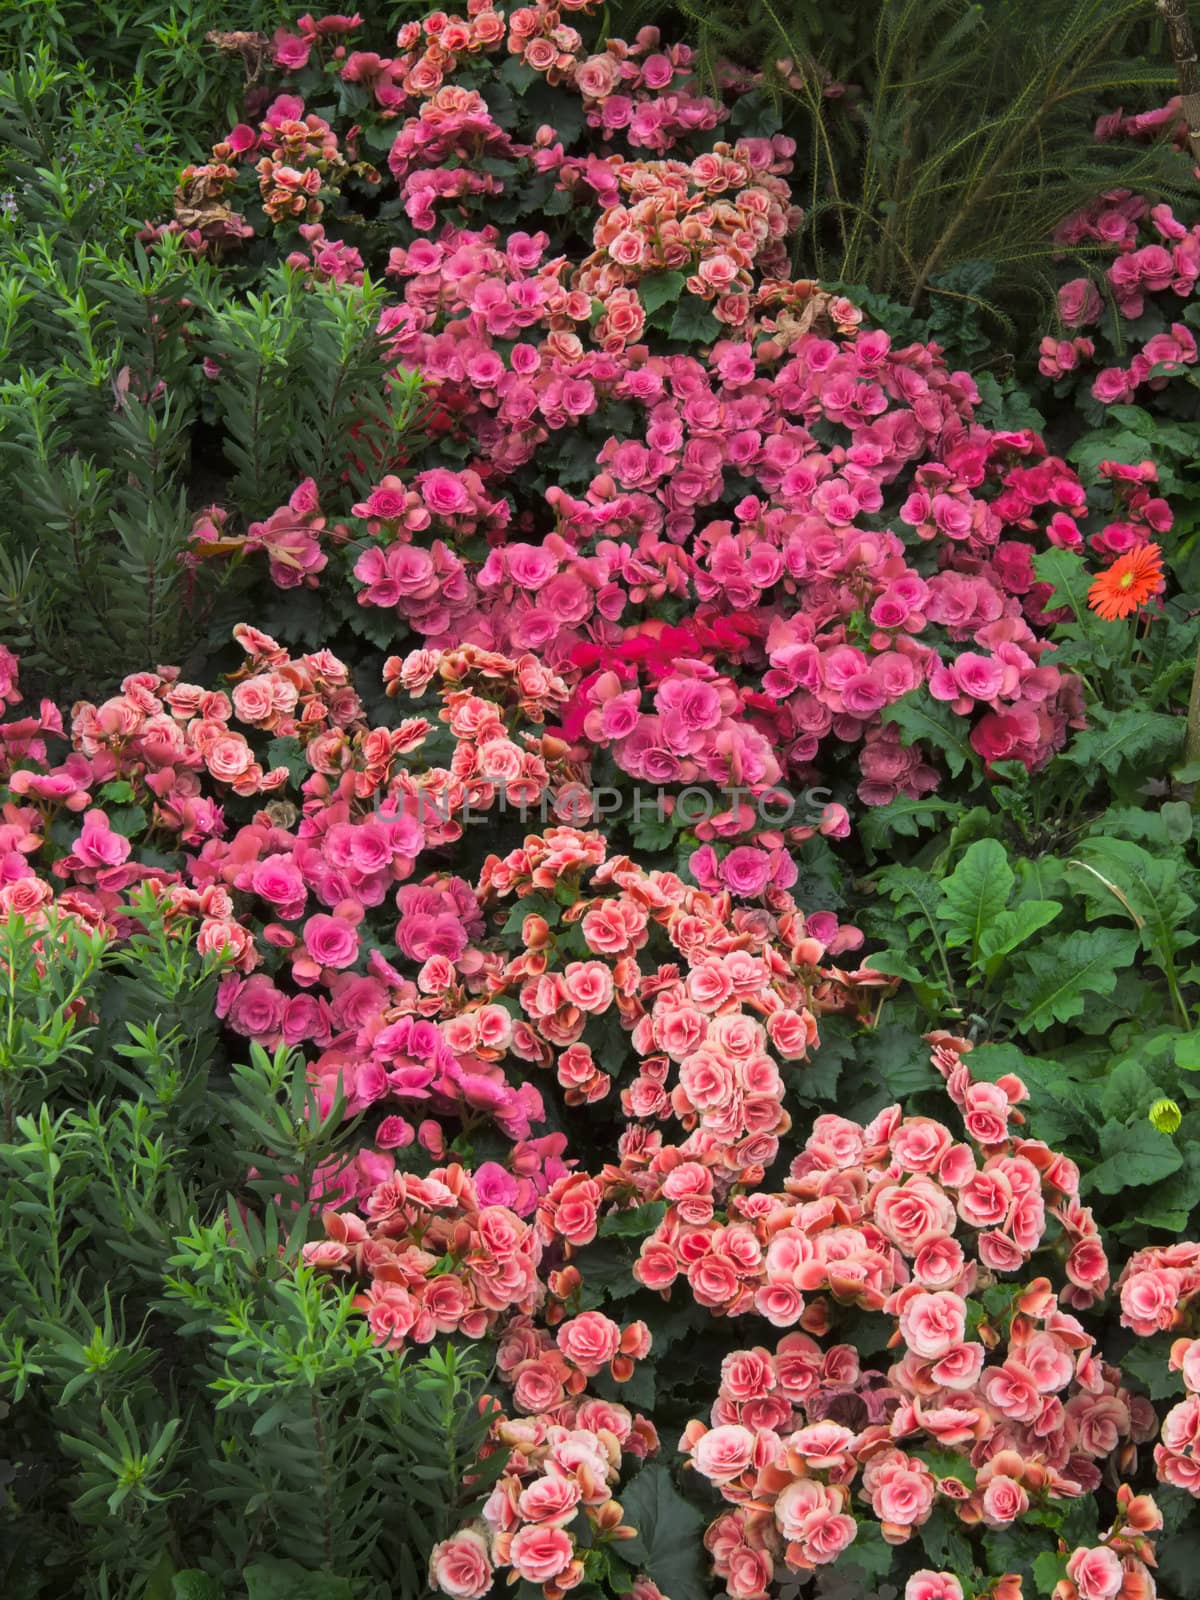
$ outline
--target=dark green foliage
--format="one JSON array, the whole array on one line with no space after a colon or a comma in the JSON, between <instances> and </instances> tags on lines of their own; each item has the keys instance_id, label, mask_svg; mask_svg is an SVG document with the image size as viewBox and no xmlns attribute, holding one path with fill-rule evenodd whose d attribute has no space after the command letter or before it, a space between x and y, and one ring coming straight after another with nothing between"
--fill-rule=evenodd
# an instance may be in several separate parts
<instances>
[{"instance_id":1,"label":"dark green foliage","mask_svg":"<svg viewBox=\"0 0 1200 1600\"><path fill-rule=\"evenodd\" d=\"M18 920L4 925L0 958L12 975L1 1001L3 1127L0 1131L0 1392L6 1409L4 1478L0 1479L0 1586L7 1597L154 1595L175 1594L369 1596L421 1593L429 1547L467 1514L502 1452L464 1495L460 1481L487 1431L476 1404L480 1373L475 1357L449 1344L405 1360L379 1347L343 1292L298 1263L313 1214L297 1197L353 1131L338 1104L315 1116L302 1061L257 1051L228 1081L215 1072L215 976L145 903L144 929L118 954L64 923L59 958L39 975L32 938Z\"/></svg>"},{"instance_id":2,"label":"dark green foliage","mask_svg":"<svg viewBox=\"0 0 1200 1600\"><path fill-rule=\"evenodd\" d=\"M701 69L714 83L728 80L723 57L764 75L764 84L738 105L733 126L755 133L756 104L774 100L797 143L798 198L808 213L794 265L799 273L881 292L949 325L974 312L991 335L1003 335L1049 297L1044 280L1056 224L1101 190L1117 186L1178 192L1188 185L1187 166L1159 150L1100 145L1091 136L1096 115L1106 104L1159 104L1175 90L1174 70L1150 9L1139 0L1080 0L1064 7L1037 0L881 0L877 5L829 9L804 0L747 0L717 9L698 0L679 0L667 11L630 0L612 7L611 32L627 37L642 23L655 23L667 38L687 36L698 50Z\"/></svg>"}]
</instances>

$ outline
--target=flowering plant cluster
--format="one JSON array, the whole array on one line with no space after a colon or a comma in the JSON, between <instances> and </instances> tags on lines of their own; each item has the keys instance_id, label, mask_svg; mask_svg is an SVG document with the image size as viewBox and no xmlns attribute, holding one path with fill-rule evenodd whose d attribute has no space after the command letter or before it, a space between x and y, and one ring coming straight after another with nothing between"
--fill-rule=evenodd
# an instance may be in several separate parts
<instances>
[{"instance_id":1,"label":"flowering plant cluster","mask_svg":"<svg viewBox=\"0 0 1200 1600\"><path fill-rule=\"evenodd\" d=\"M819 1117L804 1151L793 1163L784 1195L749 1195L730 1208L735 1221L701 1227L672 1215L643 1250L638 1272L653 1285L671 1282L658 1261L678 1252L697 1297L720 1293L721 1271L773 1327L799 1327L775 1348L740 1351L726 1358L710 1427L695 1421L684 1434L692 1465L736 1507L711 1527L706 1539L732 1596L748 1600L764 1591L778 1565L802 1572L835 1559L857 1537L856 1507L875 1517L888 1544L903 1544L945 1503L966 1525L1003 1529L1039 1502L1093 1493L1108 1455L1123 1456L1155 1427L1152 1410L1122 1388L1118 1372L1097 1359L1094 1340L1067 1307L1087 1307L1108 1284L1107 1262L1090 1214L1077 1200L1078 1173L1067 1159L1009 1131L1025 1087L1018 1082L972 1083L962 1040L934 1039L934 1057L963 1112L969 1143L957 1143L946 1126L890 1108L867 1129L835 1116ZM884 1372L863 1372L852 1346L822 1349L815 1338L836 1325L837 1307L852 1305L894 1318L900 1358ZM1014 1295L995 1275L1022 1270L1049 1228L1069 1247L1063 1291L1038 1278ZM933 1468L922 1451L947 1452ZM976 1233L969 1248L958 1228Z\"/></svg>"},{"instance_id":2,"label":"flowering plant cluster","mask_svg":"<svg viewBox=\"0 0 1200 1600\"><path fill-rule=\"evenodd\" d=\"M272 212L252 224L251 175L285 149L327 209L289 259L353 290L368 262L399 290L378 324L388 363L419 373L429 392L431 435L364 497L318 507L311 483L239 539L217 511L197 521L195 555L265 552L276 585L315 588L327 638L341 625L375 642L539 653L569 688L558 727L582 764L604 752L633 786L770 787L833 778L838 799L874 806L931 792L945 773L938 744L962 738L980 768L1014 760L1038 771L1085 720L1078 678L1056 662L1038 556L1056 548L1114 556L1170 528L1171 512L1150 486L1134 495L1116 467L1090 496L1079 474L1030 430L983 426L976 386L932 345L896 346L849 302L790 276L786 244L800 217L788 196L793 142L781 135L737 135L738 80L723 105L698 91L686 47L661 48L655 29L589 52L581 34L594 7L536 5L505 15L487 6L404 26L390 59L352 50L353 18L311 22L274 45L286 89L215 148L223 202L245 192L244 225L285 247L298 225ZM358 121L344 136L387 153L376 173L332 160L347 103ZM389 227L330 232L366 183ZM1153 569L1121 587L1122 599L1145 605L1163 586ZM735 842L753 829L735 805L713 823L714 835ZM174 224L200 250L208 240L181 214ZM729 886L719 856L696 870ZM835 837L847 824L835 809L820 830ZM553 102L558 124L536 122Z\"/></svg>"},{"instance_id":3,"label":"flowering plant cluster","mask_svg":"<svg viewBox=\"0 0 1200 1600\"><path fill-rule=\"evenodd\" d=\"M51 706L2 726L6 781L3 917L45 922L51 908L118 939L132 927L125 904L133 886L146 886L225 968L216 1008L232 1032L262 1048L304 1048L320 1106L369 1119L351 1159L327 1163L312 1180L327 1236L304 1249L310 1266L353 1283L374 1339L391 1350L448 1336L494 1337L514 1416L493 1426L494 1448L515 1451L481 1515L435 1551L432 1573L448 1595L479 1596L502 1568L558 1596L592 1573L632 1572L619 1549L638 1536L614 1496L620 1462L660 1450L655 1421L615 1398L654 1349L651 1327L583 1307L590 1251L643 1212L648 1222L629 1281L669 1298L680 1283L706 1316L760 1316L784 1338L723 1356L711 1427L689 1423L682 1447L733 1508L711 1525L704 1545L734 1600L765 1594L776 1571L808 1572L853 1547L868 1514L889 1544L910 1541L943 1503L966 1527L1003 1528L1031 1510L1095 1492L1110 1456L1126 1470L1157 1424L1077 1318L1108 1288L1109 1265L1072 1161L1020 1133L1026 1088L1016 1076L974 1079L965 1041L932 1035L933 1061L964 1121L965 1143L940 1121L890 1106L868 1126L820 1115L777 1193L766 1183L789 1125L787 1078L802 1082L824 1016L865 1016L891 980L831 964L862 939L827 913L806 917L784 888L764 887L759 910L608 853L603 835L561 824L484 857L475 883L436 867L437 855L470 839L457 817L469 792L482 812L512 783L539 794L564 776L565 745L537 730L563 698L562 681L530 657L515 660L471 648L394 659L386 676L400 718L371 727L344 665L327 651L295 658L258 629L238 628L245 663L224 692L186 684L173 669L132 675L109 702L76 705L68 731ZM604 1102L624 1121L615 1162L591 1174L558 1132L544 1132L546 1069L552 1070L566 1115ZM851 1309L890 1319L903 1352L889 1367L869 1368L836 1328ZM1141 1305L1135 1286L1156 1272L1186 1299L1193 1246L1129 1266L1123 1304ZM437 680L451 750L443 765L417 700ZM1064 1263L1064 1284L1023 1276L1051 1242ZM14 661L6 661L8 700L18 699ZM583 1397L601 1378L617 1391Z\"/></svg>"},{"instance_id":4,"label":"flowering plant cluster","mask_svg":"<svg viewBox=\"0 0 1200 1600\"><path fill-rule=\"evenodd\" d=\"M1165 1331L1177 1334L1170 1346L1169 1366L1181 1375L1187 1398L1172 1408L1162 1422L1161 1441L1155 1448L1155 1464L1160 1481L1200 1497L1200 1341L1190 1335L1190 1304L1200 1290L1200 1248L1191 1243L1152 1248L1137 1252L1129 1261L1120 1279L1121 1321L1143 1339Z\"/></svg>"},{"instance_id":5,"label":"flowering plant cluster","mask_svg":"<svg viewBox=\"0 0 1200 1600\"><path fill-rule=\"evenodd\" d=\"M609 1576L621 1583L620 1544L634 1537L636 1530L624 1524L614 1490L623 1456L642 1458L660 1448L653 1422L619 1403L585 1395L588 1379L605 1369L629 1377L636 1359L650 1351L650 1334L643 1323L632 1324L623 1331L612 1320L594 1311L560 1323L555 1338L526 1318L513 1318L498 1346L497 1367L512 1390L517 1417L506 1416L498 1401L489 1401L496 1415L482 1456L500 1455L504 1470L483 1507L478 1524L461 1529L433 1550L429 1577L437 1590L457 1600L475 1600L490 1590L496 1568L539 1587L548 1600L557 1600L584 1581ZM633 1585L639 1600L653 1600L657 1588L644 1578Z\"/></svg>"},{"instance_id":6,"label":"flowering plant cluster","mask_svg":"<svg viewBox=\"0 0 1200 1600\"><path fill-rule=\"evenodd\" d=\"M1153 1600L1156 1534L1175 1535L1200 1488L1200 1246L1181 1239L1200 1200L1191 918L1200 897L1187 766L1145 787L1180 741L1170 695L1196 644L1169 560L1185 445L1167 433L1160 465L1130 401L1175 393L1197 359L1187 313L1158 328L1155 305L1192 296L1200 234L1136 195L1108 194L1060 228L1059 244L1112 247L1107 287L1138 348L1094 375L1104 303L1088 278L1062 286L1063 337L1042 343L1041 375L1099 427L1043 430L925 337L896 338L850 298L797 275L796 142L765 115L748 72L705 83L687 46L610 36L596 0L541 0L508 12L478 1L403 24L387 55L359 47L362 17L305 15L254 46L243 118L180 180L173 219L144 229L153 259L184 250L230 278L282 260L295 304L371 313L364 417L308 470L260 474L254 434L234 494L196 513L179 565L199 615L208 571L236 574L252 625L213 609L220 671L144 665L107 694L24 708L13 651L0 659L0 929L30 946L37 983L76 936L110 953L135 948L152 907L166 941L202 962L233 1091L298 1074L292 1121L245 1117L262 1147L213 1240L292 1215L290 1244L263 1230L312 1329L323 1313L353 1321L365 1370L480 1373L469 1407L478 1449L413 1475L414 1499L440 1496L419 1566L394 1581L472 1600L515 1586L519 1600L817 1600L841 1572L904 1583L905 1600ZM244 345L189 332L198 381L240 392ZM81 986L51 1008L64 1029L103 1021ZM826 802L800 817L788 797L812 784ZM313 1409L314 1482L331 1461ZM944 822L946 834L909 855L902 841ZM420 426L398 405L420 389Z\"/></svg>"}]
</instances>

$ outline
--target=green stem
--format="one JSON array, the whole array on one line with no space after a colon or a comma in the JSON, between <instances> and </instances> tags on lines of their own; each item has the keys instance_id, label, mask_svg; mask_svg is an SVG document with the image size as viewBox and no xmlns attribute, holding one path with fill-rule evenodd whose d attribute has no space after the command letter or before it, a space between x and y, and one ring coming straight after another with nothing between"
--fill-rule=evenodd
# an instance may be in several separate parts
<instances>
[{"instance_id":1,"label":"green stem","mask_svg":"<svg viewBox=\"0 0 1200 1600\"><path fill-rule=\"evenodd\" d=\"M1187 715L1184 755L1185 764L1200 761L1200 649L1198 649L1196 664L1194 668Z\"/></svg>"}]
</instances>

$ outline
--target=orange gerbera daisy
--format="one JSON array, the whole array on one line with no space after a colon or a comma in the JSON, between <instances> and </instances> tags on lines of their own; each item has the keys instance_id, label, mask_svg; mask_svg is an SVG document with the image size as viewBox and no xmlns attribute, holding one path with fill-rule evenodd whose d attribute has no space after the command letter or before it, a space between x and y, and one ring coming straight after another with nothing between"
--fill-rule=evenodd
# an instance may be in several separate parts
<instances>
[{"instance_id":1,"label":"orange gerbera daisy","mask_svg":"<svg viewBox=\"0 0 1200 1600\"><path fill-rule=\"evenodd\" d=\"M1161 547L1148 542L1117 558L1110 567L1095 579L1089 590L1089 607L1105 621L1128 617L1164 588L1164 577L1161 564Z\"/></svg>"}]
</instances>

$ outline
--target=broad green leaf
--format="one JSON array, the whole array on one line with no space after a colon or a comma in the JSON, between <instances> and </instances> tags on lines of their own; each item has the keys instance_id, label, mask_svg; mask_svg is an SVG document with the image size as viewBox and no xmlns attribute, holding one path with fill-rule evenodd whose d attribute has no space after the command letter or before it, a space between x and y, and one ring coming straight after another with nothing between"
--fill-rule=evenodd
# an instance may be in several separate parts
<instances>
[{"instance_id":1,"label":"broad green leaf","mask_svg":"<svg viewBox=\"0 0 1200 1600\"><path fill-rule=\"evenodd\" d=\"M957 776L969 765L974 767L978 760L967 738L967 724L940 702L932 700L924 688L918 688L882 710L882 721L899 727L903 745L910 746L920 740L943 754L951 776Z\"/></svg>"},{"instance_id":2,"label":"broad green leaf","mask_svg":"<svg viewBox=\"0 0 1200 1600\"><path fill-rule=\"evenodd\" d=\"M765 90L758 89L739 96L735 104L730 121L730 128L741 136L759 138L772 136L778 130L778 112L773 97Z\"/></svg>"},{"instance_id":3,"label":"broad green leaf","mask_svg":"<svg viewBox=\"0 0 1200 1600\"><path fill-rule=\"evenodd\" d=\"M844 1017L833 1015L820 1020L818 1045L806 1061L782 1064L782 1068L789 1093L795 1096L803 1106L833 1099L844 1066L856 1057L859 1037Z\"/></svg>"},{"instance_id":4,"label":"broad green leaf","mask_svg":"<svg viewBox=\"0 0 1200 1600\"><path fill-rule=\"evenodd\" d=\"M532 85L539 81L537 73L518 56L512 55L499 67L498 76L518 95L524 94Z\"/></svg>"},{"instance_id":5,"label":"broad green leaf","mask_svg":"<svg viewBox=\"0 0 1200 1600\"><path fill-rule=\"evenodd\" d=\"M214 1578L198 1569L190 1569L174 1574L172 1581L172 1600L224 1600L224 1592L220 1583Z\"/></svg>"},{"instance_id":6,"label":"broad green leaf","mask_svg":"<svg viewBox=\"0 0 1200 1600\"><path fill-rule=\"evenodd\" d=\"M1164 1181L1156 1185L1138 1208L1133 1222L1174 1233L1183 1233L1189 1229L1192 1215L1200 1203L1200 1149L1190 1143L1185 1149L1183 1166Z\"/></svg>"},{"instance_id":7,"label":"broad green leaf","mask_svg":"<svg viewBox=\"0 0 1200 1600\"><path fill-rule=\"evenodd\" d=\"M895 1566L895 1547L888 1544L884 1539L879 1524L868 1519L858 1521L857 1531L852 1543L838 1559L838 1572L844 1567L856 1567L869 1579L886 1578Z\"/></svg>"},{"instance_id":8,"label":"broad green leaf","mask_svg":"<svg viewBox=\"0 0 1200 1600\"><path fill-rule=\"evenodd\" d=\"M518 899L511 908L501 930L502 934L519 934L526 918L532 914L540 915L552 926L559 921L561 914L559 904L548 896L539 894Z\"/></svg>"},{"instance_id":9,"label":"broad green leaf","mask_svg":"<svg viewBox=\"0 0 1200 1600\"><path fill-rule=\"evenodd\" d=\"M1104 1160L1084 1177L1082 1188L1112 1195L1124 1190L1159 1183L1181 1168L1184 1159L1170 1136L1159 1132L1145 1119L1127 1126L1108 1121L1100 1130L1100 1149Z\"/></svg>"},{"instance_id":10,"label":"broad green leaf","mask_svg":"<svg viewBox=\"0 0 1200 1600\"><path fill-rule=\"evenodd\" d=\"M1161 1541L1157 1553L1156 1580L1160 1586L1159 1593L1165 1596L1173 1595L1182 1597L1193 1593L1197 1574L1200 1570L1200 1528L1188 1527L1179 1530Z\"/></svg>"},{"instance_id":11,"label":"broad green leaf","mask_svg":"<svg viewBox=\"0 0 1200 1600\"><path fill-rule=\"evenodd\" d=\"M956 868L944 881L938 913L946 928L946 942L949 947L968 946L974 956L979 953L983 931L1003 912L1014 883L1014 875L1003 846L995 839L985 838L977 841L968 848Z\"/></svg>"},{"instance_id":12,"label":"broad green leaf","mask_svg":"<svg viewBox=\"0 0 1200 1600\"><path fill-rule=\"evenodd\" d=\"M350 1580L325 1572L310 1572L292 1561L266 1558L244 1570L243 1575L247 1588L249 1600L353 1600L353 1588Z\"/></svg>"},{"instance_id":13,"label":"broad green leaf","mask_svg":"<svg viewBox=\"0 0 1200 1600\"><path fill-rule=\"evenodd\" d=\"M932 1565L939 1569L969 1570L972 1561L970 1544L960 1520L946 1505L937 1504L932 1514L918 1530L918 1535Z\"/></svg>"},{"instance_id":14,"label":"broad green leaf","mask_svg":"<svg viewBox=\"0 0 1200 1600\"><path fill-rule=\"evenodd\" d=\"M923 980L926 974L904 954L890 948L873 954L867 958L867 964L875 971L885 975L899 977L915 983Z\"/></svg>"},{"instance_id":15,"label":"broad green leaf","mask_svg":"<svg viewBox=\"0 0 1200 1600\"><path fill-rule=\"evenodd\" d=\"M1026 1519L985 1535L984 1542L988 1571L998 1573L1015 1573L1023 1578L1027 1595L1035 1589L1034 1564L1043 1553L1053 1553L1057 1546L1057 1538L1048 1528L1040 1527Z\"/></svg>"},{"instance_id":16,"label":"broad green leaf","mask_svg":"<svg viewBox=\"0 0 1200 1600\"><path fill-rule=\"evenodd\" d=\"M803 1062L785 1064L784 1074L789 1093L802 1106L824 1105L835 1099L844 1058L827 1050L823 1046Z\"/></svg>"},{"instance_id":17,"label":"broad green leaf","mask_svg":"<svg viewBox=\"0 0 1200 1600\"><path fill-rule=\"evenodd\" d=\"M1167 763L1182 739L1184 728L1183 719L1141 709L1131 709L1113 713L1099 707L1093 713L1095 725L1079 733L1060 759L1093 772L1101 770L1115 777L1124 763L1135 763L1157 769Z\"/></svg>"},{"instance_id":18,"label":"broad green leaf","mask_svg":"<svg viewBox=\"0 0 1200 1600\"><path fill-rule=\"evenodd\" d=\"M112 808L107 811L108 822L112 831L131 839L144 831L147 825L147 818L144 810L138 805L123 805Z\"/></svg>"},{"instance_id":19,"label":"broad green leaf","mask_svg":"<svg viewBox=\"0 0 1200 1600\"><path fill-rule=\"evenodd\" d=\"M1088 592L1092 577L1081 557L1076 553L1061 548L1053 547L1038 553L1034 559L1034 571L1039 580L1053 584L1054 592L1043 609L1053 609L1068 604L1079 621L1086 622L1091 618L1087 602Z\"/></svg>"},{"instance_id":20,"label":"broad green leaf","mask_svg":"<svg viewBox=\"0 0 1200 1600\"><path fill-rule=\"evenodd\" d=\"M1034 1558L1032 1566L1038 1593L1045 1596L1052 1595L1057 1585L1066 1575L1067 1556L1053 1551L1043 1551Z\"/></svg>"},{"instance_id":21,"label":"broad green leaf","mask_svg":"<svg viewBox=\"0 0 1200 1600\"><path fill-rule=\"evenodd\" d=\"M635 849L640 853L656 853L670 848L680 830L680 823L674 818L658 819L651 816L641 819L630 827L630 837Z\"/></svg>"},{"instance_id":22,"label":"broad green leaf","mask_svg":"<svg viewBox=\"0 0 1200 1600\"><path fill-rule=\"evenodd\" d=\"M872 1078L883 1084L889 1095L897 1099L904 1099L920 1091L939 1087L942 1081L931 1062L929 1047L916 1028L899 1023L885 1023L863 1037L859 1053Z\"/></svg>"},{"instance_id":23,"label":"broad green leaf","mask_svg":"<svg viewBox=\"0 0 1200 1600\"><path fill-rule=\"evenodd\" d=\"M1047 1062L1043 1059L1029 1057L1015 1044L1011 1042L980 1044L970 1056L972 1077L993 1082L1008 1074L1017 1075L1029 1084L1040 1069L1048 1069L1057 1075L1060 1071L1056 1063Z\"/></svg>"},{"instance_id":24,"label":"broad green leaf","mask_svg":"<svg viewBox=\"0 0 1200 1600\"><path fill-rule=\"evenodd\" d=\"M1144 1385L1150 1398L1155 1401L1167 1400L1182 1395L1184 1388L1181 1375L1170 1370L1169 1363L1170 1348L1174 1341L1174 1334L1167 1333L1145 1338L1137 1338L1119 1360L1122 1373L1129 1373Z\"/></svg>"},{"instance_id":25,"label":"broad green leaf","mask_svg":"<svg viewBox=\"0 0 1200 1600\"><path fill-rule=\"evenodd\" d=\"M309 762L303 746L293 737L280 737L272 740L267 747L266 764L267 771L279 767L286 767L289 773L290 781L296 785L307 779L311 770Z\"/></svg>"},{"instance_id":26,"label":"broad green leaf","mask_svg":"<svg viewBox=\"0 0 1200 1600\"><path fill-rule=\"evenodd\" d=\"M655 1369L653 1362L643 1361L638 1363L628 1379L617 1382L606 1372L590 1380L591 1387L602 1397L648 1413L653 1412L656 1396Z\"/></svg>"},{"instance_id":27,"label":"broad green leaf","mask_svg":"<svg viewBox=\"0 0 1200 1600\"><path fill-rule=\"evenodd\" d=\"M679 271L661 271L652 273L641 279L638 285L638 297L648 318L669 302L678 301L685 291L685 276Z\"/></svg>"},{"instance_id":28,"label":"broad green leaf","mask_svg":"<svg viewBox=\"0 0 1200 1600\"><path fill-rule=\"evenodd\" d=\"M1196 1501L1186 1490L1160 1483L1154 1490L1155 1500L1162 1515L1164 1534L1175 1535L1191 1520L1196 1509Z\"/></svg>"},{"instance_id":29,"label":"broad green leaf","mask_svg":"<svg viewBox=\"0 0 1200 1600\"><path fill-rule=\"evenodd\" d=\"M692 344L710 344L720 336L721 326L706 302L688 293L680 301L670 326L669 338Z\"/></svg>"},{"instance_id":30,"label":"broad green leaf","mask_svg":"<svg viewBox=\"0 0 1200 1600\"><path fill-rule=\"evenodd\" d=\"M174 1565L168 1550L164 1548L157 1562L153 1565L146 1578L143 1594L143 1600L173 1600L174 1593L172 1581L174 1574ZM207 1600L202 1594L201 1600Z\"/></svg>"},{"instance_id":31,"label":"broad green leaf","mask_svg":"<svg viewBox=\"0 0 1200 1600\"><path fill-rule=\"evenodd\" d=\"M1169 801L1164 803L1160 809L1160 814L1169 836L1174 843L1187 844L1194 835L1195 821L1191 807L1186 801Z\"/></svg>"},{"instance_id":32,"label":"broad green leaf","mask_svg":"<svg viewBox=\"0 0 1200 1600\"><path fill-rule=\"evenodd\" d=\"M1029 899L1054 900L1063 892L1065 885L1065 876L1062 862L1056 857L1042 856L1037 858L1019 857L1014 864L1017 876L1017 887L1014 904Z\"/></svg>"},{"instance_id":33,"label":"broad green leaf","mask_svg":"<svg viewBox=\"0 0 1200 1600\"><path fill-rule=\"evenodd\" d=\"M581 1303L583 1309L593 1309L608 1302L629 1297L641 1288L632 1271L637 1251L618 1239L610 1239L587 1246L579 1257L578 1264L584 1280Z\"/></svg>"},{"instance_id":34,"label":"broad green leaf","mask_svg":"<svg viewBox=\"0 0 1200 1600\"><path fill-rule=\"evenodd\" d=\"M1106 1119L1124 1123L1138 1116L1144 1116L1158 1094L1158 1087L1139 1061L1126 1059L1115 1066L1104 1082L1099 1097L1100 1109Z\"/></svg>"},{"instance_id":35,"label":"broad green leaf","mask_svg":"<svg viewBox=\"0 0 1200 1600\"><path fill-rule=\"evenodd\" d=\"M656 1201L638 1205L606 1215L599 1223L598 1232L600 1237L642 1238L653 1232L666 1214L666 1201Z\"/></svg>"},{"instance_id":36,"label":"broad green leaf","mask_svg":"<svg viewBox=\"0 0 1200 1600\"><path fill-rule=\"evenodd\" d=\"M1000 912L983 930L979 943L979 953L990 976L996 969L1002 959L1031 938L1034 934L1054 920L1062 910L1061 902L1047 900L1027 900Z\"/></svg>"},{"instance_id":37,"label":"broad green leaf","mask_svg":"<svg viewBox=\"0 0 1200 1600\"><path fill-rule=\"evenodd\" d=\"M977 1474L968 1456L951 1451L932 1448L921 1448L911 1452L922 1461L939 1477L955 1477L971 1488L975 1487Z\"/></svg>"},{"instance_id":38,"label":"broad green leaf","mask_svg":"<svg viewBox=\"0 0 1200 1600\"><path fill-rule=\"evenodd\" d=\"M706 1519L703 1513L679 1494L665 1465L645 1466L620 1497L624 1522L637 1529L637 1538L624 1544L621 1553L651 1578L669 1600L708 1600L707 1560L702 1540Z\"/></svg>"},{"instance_id":39,"label":"broad green leaf","mask_svg":"<svg viewBox=\"0 0 1200 1600\"><path fill-rule=\"evenodd\" d=\"M900 796L887 804L869 809L863 814L859 827L860 834L869 851L876 852L886 847L894 837L915 838L924 830L934 827L938 821L955 814L959 807L953 802L930 796L915 798L907 796Z\"/></svg>"},{"instance_id":40,"label":"broad green leaf","mask_svg":"<svg viewBox=\"0 0 1200 1600\"><path fill-rule=\"evenodd\" d=\"M1178 950L1195 942L1194 936L1186 931L1196 903L1179 885L1180 860L1154 856L1138 844L1122 839L1092 836L1080 842L1078 856L1085 869L1082 875L1077 864L1073 876L1082 890L1107 910L1120 910L1138 923L1143 947L1164 969Z\"/></svg>"},{"instance_id":41,"label":"broad green leaf","mask_svg":"<svg viewBox=\"0 0 1200 1600\"><path fill-rule=\"evenodd\" d=\"M1099 928L1077 931L1034 950L1020 952L1014 959L1014 977L1007 999L1026 1027L1040 1032L1056 1022L1068 1022L1084 1010L1086 994L1111 994L1116 984L1118 972L1132 963L1137 947L1137 936L1132 930Z\"/></svg>"},{"instance_id":42,"label":"broad green leaf","mask_svg":"<svg viewBox=\"0 0 1200 1600\"><path fill-rule=\"evenodd\" d=\"M877 875L878 888L891 899L903 916L916 915L940 939L940 913L941 885L928 873L914 868L896 866L886 868Z\"/></svg>"}]
</instances>

